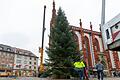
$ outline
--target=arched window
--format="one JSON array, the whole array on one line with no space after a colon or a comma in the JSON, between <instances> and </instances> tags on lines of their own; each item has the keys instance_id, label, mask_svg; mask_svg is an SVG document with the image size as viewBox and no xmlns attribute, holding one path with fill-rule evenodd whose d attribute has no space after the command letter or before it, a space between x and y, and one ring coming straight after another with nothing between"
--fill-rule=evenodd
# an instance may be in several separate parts
<instances>
[{"instance_id":1,"label":"arched window","mask_svg":"<svg viewBox=\"0 0 120 80\"><path fill-rule=\"evenodd\" d=\"M7 51L11 51L11 49L9 48L7 48Z\"/></svg>"},{"instance_id":2,"label":"arched window","mask_svg":"<svg viewBox=\"0 0 120 80\"><path fill-rule=\"evenodd\" d=\"M84 37L85 45L85 49L88 51L86 52L90 52L89 40L87 36Z\"/></svg>"},{"instance_id":3,"label":"arched window","mask_svg":"<svg viewBox=\"0 0 120 80\"><path fill-rule=\"evenodd\" d=\"M99 52L100 52L100 48L99 43L96 37L95 39L95 49Z\"/></svg>"},{"instance_id":4,"label":"arched window","mask_svg":"<svg viewBox=\"0 0 120 80\"><path fill-rule=\"evenodd\" d=\"M92 67L92 63L91 59L90 48L89 39L86 35L84 38L85 46L84 46L86 51L86 55L88 63L88 66L91 67Z\"/></svg>"},{"instance_id":5,"label":"arched window","mask_svg":"<svg viewBox=\"0 0 120 80\"><path fill-rule=\"evenodd\" d=\"M0 50L3 50L3 47L0 46Z\"/></svg>"},{"instance_id":6,"label":"arched window","mask_svg":"<svg viewBox=\"0 0 120 80\"><path fill-rule=\"evenodd\" d=\"M79 52L79 42L78 37L74 32L73 37L74 35L74 39L77 45L77 49Z\"/></svg>"}]
</instances>

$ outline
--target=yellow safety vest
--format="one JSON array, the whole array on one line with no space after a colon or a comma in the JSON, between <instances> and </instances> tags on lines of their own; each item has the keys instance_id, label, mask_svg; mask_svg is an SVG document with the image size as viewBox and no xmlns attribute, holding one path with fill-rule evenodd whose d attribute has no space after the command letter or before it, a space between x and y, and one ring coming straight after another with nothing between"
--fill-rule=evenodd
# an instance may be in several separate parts
<instances>
[{"instance_id":1,"label":"yellow safety vest","mask_svg":"<svg viewBox=\"0 0 120 80\"><path fill-rule=\"evenodd\" d=\"M75 68L81 68L85 67L85 63L84 65L83 61L79 62L75 62L74 64Z\"/></svg>"}]
</instances>

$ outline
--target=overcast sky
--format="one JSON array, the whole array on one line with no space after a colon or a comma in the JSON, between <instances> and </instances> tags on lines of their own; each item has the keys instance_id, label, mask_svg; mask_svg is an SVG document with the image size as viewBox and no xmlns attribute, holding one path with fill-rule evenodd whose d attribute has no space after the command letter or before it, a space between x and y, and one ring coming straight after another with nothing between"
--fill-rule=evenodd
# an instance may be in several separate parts
<instances>
[{"instance_id":1,"label":"overcast sky","mask_svg":"<svg viewBox=\"0 0 120 80\"><path fill-rule=\"evenodd\" d=\"M41 40L42 36L43 17L44 5L46 5L46 17L45 28L46 26L45 37L44 46L45 48L48 44L48 40L49 28L50 21L52 14L52 4L53 0L0 0L0 44L3 44L8 45L14 47L20 48L32 51L32 52L38 56L40 55L38 52L38 47L41 47L42 39ZM57 11L60 6L64 11L69 22L71 26L72 25L79 27L79 19L82 19L83 24L83 28L89 29L89 22L91 21L93 25L93 30L98 31L99 31L99 25L101 21L101 10L102 0L55 0L56 5L56 9ZM120 0L106 0L106 22L113 18L115 16L119 13L120 13ZM46 57L46 55L43 56Z\"/></svg>"}]
</instances>

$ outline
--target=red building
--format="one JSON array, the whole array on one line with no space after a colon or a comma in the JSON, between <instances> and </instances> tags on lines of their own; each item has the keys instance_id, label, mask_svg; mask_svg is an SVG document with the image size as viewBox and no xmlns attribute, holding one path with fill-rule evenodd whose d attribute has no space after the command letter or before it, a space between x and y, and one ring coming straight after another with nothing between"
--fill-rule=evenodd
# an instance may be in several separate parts
<instances>
[{"instance_id":1,"label":"red building","mask_svg":"<svg viewBox=\"0 0 120 80\"><path fill-rule=\"evenodd\" d=\"M92 26L93 28L91 21L90 24L90 29L84 29L82 26L82 22L80 19L80 26L76 27L78 26L74 26L70 25L71 26L73 31L74 31L74 37L78 45L78 49L81 51L82 51L84 59L86 62L88 67L91 68L95 67L95 65L98 60L102 60L104 61L105 69L106 72L111 73L111 71L115 69L120 70L120 53L115 51L116 52L110 51L105 51L103 44L101 33L102 32L93 31ZM52 16L50 24L50 28L54 27L55 20L56 14L55 3L53 0L53 5Z\"/></svg>"}]
</instances>

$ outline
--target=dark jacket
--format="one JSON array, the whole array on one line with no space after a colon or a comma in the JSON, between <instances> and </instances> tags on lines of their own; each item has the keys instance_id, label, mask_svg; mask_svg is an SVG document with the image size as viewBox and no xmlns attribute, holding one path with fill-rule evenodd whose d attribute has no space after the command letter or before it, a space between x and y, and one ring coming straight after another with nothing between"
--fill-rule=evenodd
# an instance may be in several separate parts
<instances>
[{"instance_id":1,"label":"dark jacket","mask_svg":"<svg viewBox=\"0 0 120 80\"><path fill-rule=\"evenodd\" d=\"M97 63L96 66L97 71L100 70L104 70L104 65L101 63Z\"/></svg>"}]
</instances>

